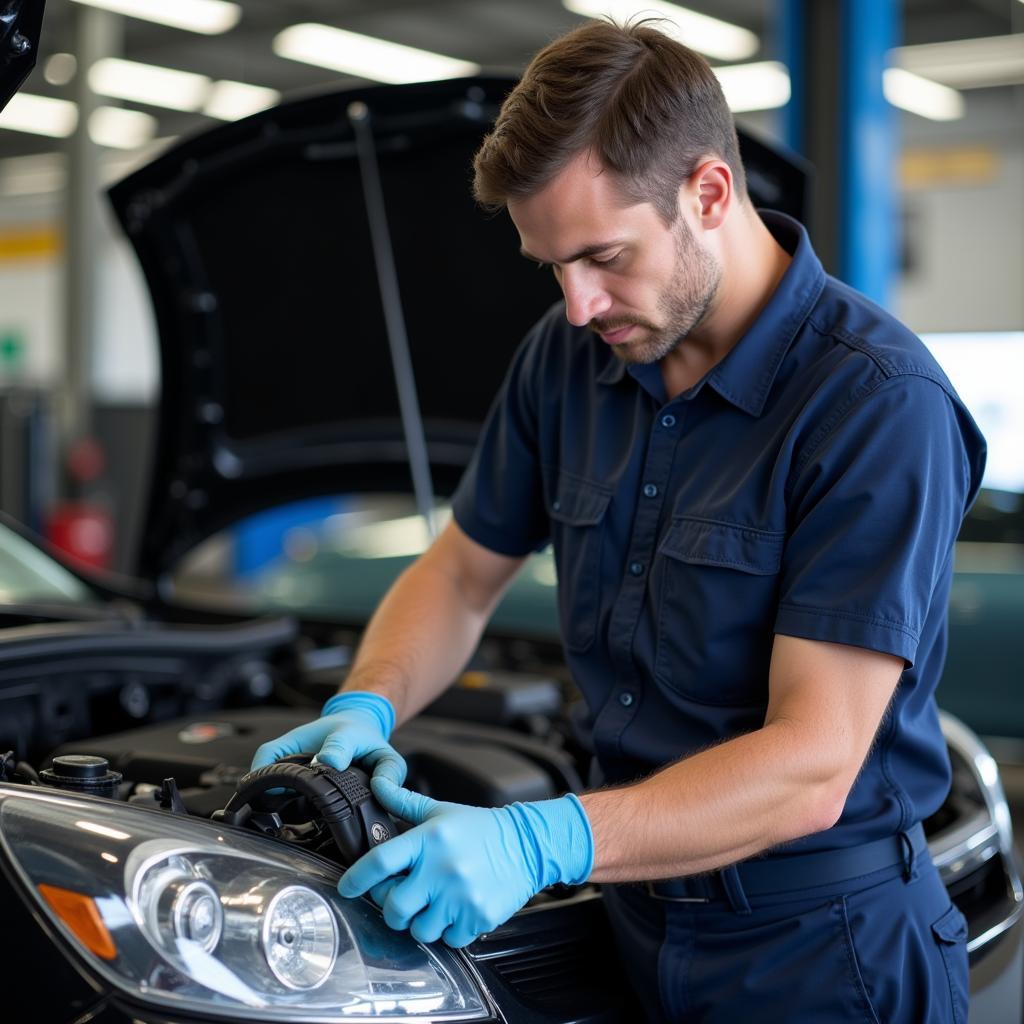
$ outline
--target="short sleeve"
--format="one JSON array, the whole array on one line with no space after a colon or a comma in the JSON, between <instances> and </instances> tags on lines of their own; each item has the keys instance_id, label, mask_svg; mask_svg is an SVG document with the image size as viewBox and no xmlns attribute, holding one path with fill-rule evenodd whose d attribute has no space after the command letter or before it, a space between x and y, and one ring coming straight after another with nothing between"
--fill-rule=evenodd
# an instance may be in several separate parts
<instances>
[{"instance_id":1,"label":"short sleeve","mask_svg":"<svg viewBox=\"0 0 1024 1024\"><path fill-rule=\"evenodd\" d=\"M784 550L776 633L858 646L902 657L912 665L934 594L950 571L953 548L963 517L976 494L984 461L984 443L969 417L939 384L922 376L904 375L888 378L852 406L819 440L813 440L797 468L789 499L790 528Z\"/></svg>"},{"instance_id":2,"label":"short sleeve","mask_svg":"<svg viewBox=\"0 0 1024 1024\"><path fill-rule=\"evenodd\" d=\"M514 557L523 556L544 546L549 538L550 527L543 500L538 439L541 392L539 385L543 348L543 320L524 340L513 359L502 386L489 412L472 459L453 497L452 505L454 518L462 530L476 542L495 552Z\"/></svg>"}]
</instances>

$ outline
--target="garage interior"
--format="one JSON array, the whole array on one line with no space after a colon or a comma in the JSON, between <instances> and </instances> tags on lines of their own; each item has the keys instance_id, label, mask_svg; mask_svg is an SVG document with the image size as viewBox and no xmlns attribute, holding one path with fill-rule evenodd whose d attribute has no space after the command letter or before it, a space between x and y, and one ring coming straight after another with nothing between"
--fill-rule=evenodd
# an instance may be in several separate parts
<instances>
[{"instance_id":1,"label":"garage interior","mask_svg":"<svg viewBox=\"0 0 1024 1024\"><path fill-rule=\"evenodd\" d=\"M862 292L924 340L989 442L983 489L958 538L949 604L949 647L935 699L984 746L977 762L953 768L994 778L1004 791L1017 848L1024 849L1024 629L1024 2L1017 0L686 0L685 5L625 0L194 0L23 0L10 6L43 13L34 64L0 118L0 513L107 601L162 601L240 622L312 621L311 640L282 631L244 633L246 700L197 697L199 732L181 743L233 742L201 728L287 691L256 652L294 641L312 689L283 698L290 714L328 696L346 674L368 616L396 577L449 520L451 497L515 346L471 352L469 338L446 339L427 314L438 301L416 278L444 271L441 306L463 304L482 317L509 293L485 294L489 279L515 280L521 302L496 316L528 325L560 294L555 285L454 251L484 237L458 226L438 262L430 232L471 201L469 155L536 51L589 18L655 15L711 63L735 117L753 191L802 220L827 272ZM561 653L551 553L536 553L508 594L472 663L438 705L413 727L402 742L425 771L466 772L450 799L497 800L504 790L486 780L535 755L576 690ZM1024 1020L1024 928L1017 910L991 957L972 961L971 1021ZM166 257L174 230L159 221L177 191L190 199L189 222L213 254L218 236L254 239L238 265L225 240L214 286ZM117 682L104 734L145 728L172 716L174 680ZM230 291L233 316L251 294L248 319L224 362L195 342ZM259 162L300 129L324 149L308 181ZM0 745L13 746L30 721L0 680ZM463 723L476 719L522 733L498 752L477 750ZM109 755L69 722L45 753ZM0 593L17 626L45 621L18 618L17 557L0 551L12 574ZM201 185L236 172L225 202L204 206ZM307 274L308 286L280 293L276 259ZM176 463L159 461L158 442L176 432L189 440ZM432 163L416 149L434 133L452 146ZM586 1020L640 1020L639 1010L594 1011ZM182 323L188 339L175 353L160 348ZM458 107L468 128L429 118ZM369 332L367 344L345 333L346 317ZM350 369L363 376L334 390L330 379ZM1020 854L1001 851L1019 887ZM301 303L315 287L324 301L314 314ZM277 734L253 718L252 735L267 741ZM512 231L481 214L480 232ZM409 100L388 100L387 86L408 90ZM370 119L361 150L359 105Z\"/></svg>"}]
</instances>

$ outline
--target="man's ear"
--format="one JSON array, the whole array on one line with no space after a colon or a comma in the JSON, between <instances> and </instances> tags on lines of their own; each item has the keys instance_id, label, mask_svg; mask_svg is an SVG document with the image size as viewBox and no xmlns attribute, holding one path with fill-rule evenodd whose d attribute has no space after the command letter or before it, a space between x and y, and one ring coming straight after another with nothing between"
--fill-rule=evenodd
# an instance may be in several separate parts
<instances>
[{"instance_id":1,"label":"man's ear","mask_svg":"<svg viewBox=\"0 0 1024 1024\"><path fill-rule=\"evenodd\" d=\"M734 199L733 176L728 164L718 158L710 157L697 166L694 172L680 188L680 201L688 204L700 226L706 230L713 230L721 226Z\"/></svg>"}]
</instances>

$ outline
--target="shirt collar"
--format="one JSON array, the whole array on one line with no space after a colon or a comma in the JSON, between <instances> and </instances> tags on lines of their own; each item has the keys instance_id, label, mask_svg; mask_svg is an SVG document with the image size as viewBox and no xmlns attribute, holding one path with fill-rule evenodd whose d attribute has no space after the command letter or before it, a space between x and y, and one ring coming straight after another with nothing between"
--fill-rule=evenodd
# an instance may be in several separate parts
<instances>
[{"instance_id":1,"label":"shirt collar","mask_svg":"<svg viewBox=\"0 0 1024 1024\"><path fill-rule=\"evenodd\" d=\"M710 373L707 381L723 398L755 417L760 416L781 363L793 340L817 301L825 284L825 274L802 225L784 214L765 210L758 212L775 239L791 255L792 260L778 286L752 326L727 355Z\"/></svg>"},{"instance_id":2,"label":"shirt collar","mask_svg":"<svg viewBox=\"0 0 1024 1024\"><path fill-rule=\"evenodd\" d=\"M792 260L777 288L752 326L722 361L713 368L703 382L709 384L727 401L755 417L761 414L782 360L820 295L825 283L825 274L803 226L788 216L775 211L759 210L759 215L778 242L791 255ZM611 357L596 379L601 383L614 384L622 379L627 366L610 352ZM631 366L631 370L656 369L656 364L649 367Z\"/></svg>"}]
</instances>

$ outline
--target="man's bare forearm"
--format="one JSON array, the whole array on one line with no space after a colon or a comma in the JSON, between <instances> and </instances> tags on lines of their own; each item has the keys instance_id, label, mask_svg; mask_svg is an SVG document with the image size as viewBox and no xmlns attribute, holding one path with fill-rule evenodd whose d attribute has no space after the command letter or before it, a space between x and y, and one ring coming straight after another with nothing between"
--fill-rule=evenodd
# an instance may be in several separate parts
<instances>
[{"instance_id":1,"label":"man's bare forearm","mask_svg":"<svg viewBox=\"0 0 1024 1024\"><path fill-rule=\"evenodd\" d=\"M829 828L838 818L900 677L904 662L897 657L854 647L780 636L773 645L769 703L764 726L691 756L628 788L593 792L581 798L594 834L595 857L592 879L607 882L674 877L716 869L809 834Z\"/></svg>"},{"instance_id":2,"label":"man's bare forearm","mask_svg":"<svg viewBox=\"0 0 1024 1024\"><path fill-rule=\"evenodd\" d=\"M782 723L733 739L675 764L633 786L584 794L581 798L593 831L595 846L594 882L609 882L666 878L712 870L739 861L774 846L831 826L842 808L842 784L828 767L808 764L799 736Z\"/></svg>"}]
</instances>

